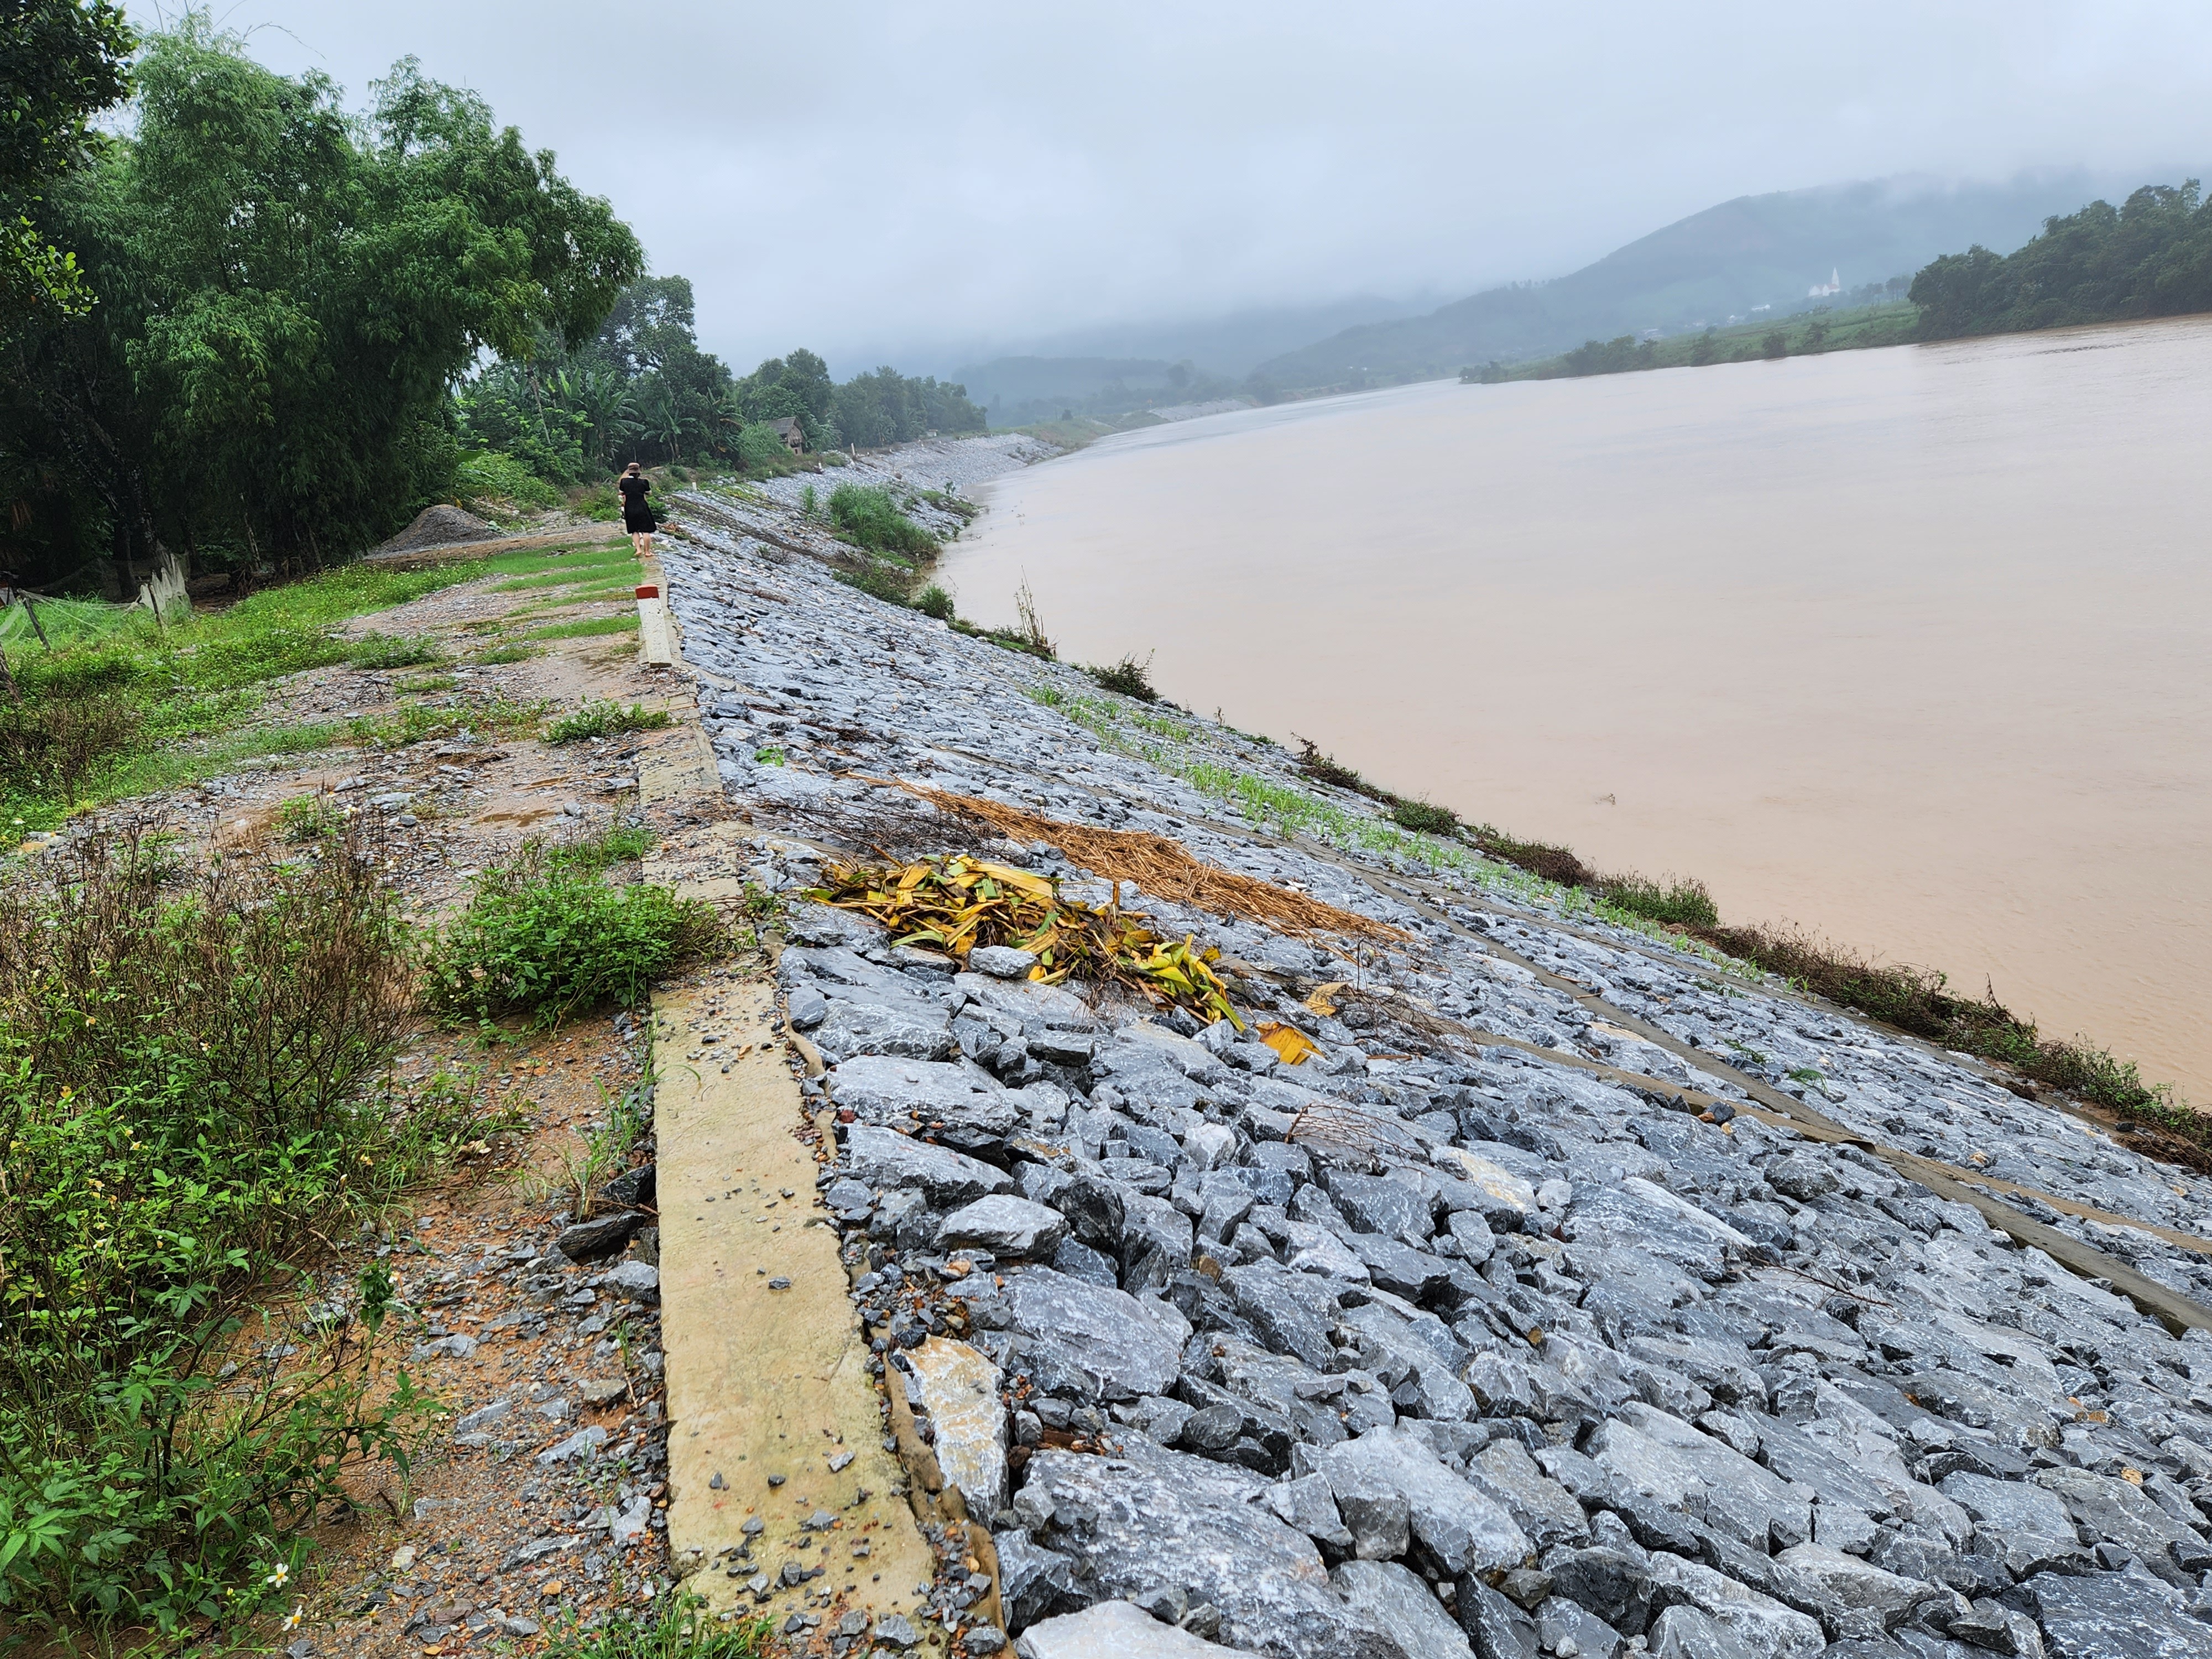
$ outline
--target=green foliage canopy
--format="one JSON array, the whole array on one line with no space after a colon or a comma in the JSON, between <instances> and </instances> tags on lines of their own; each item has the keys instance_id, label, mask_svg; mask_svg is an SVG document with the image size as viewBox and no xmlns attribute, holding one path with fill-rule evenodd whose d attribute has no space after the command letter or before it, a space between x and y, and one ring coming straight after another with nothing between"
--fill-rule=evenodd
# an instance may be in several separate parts
<instances>
[{"instance_id":1,"label":"green foliage canopy","mask_svg":"<svg viewBox=\"0 0 2212 1659\"><path fill-rule=\"evenodd\" d=\"M638 242L603 200L581 194L472 94L427 80L411 58L376 85L370 113L349 117L326 77L278 76L247 58L239 40L195 14L149 40L138 63L136 135L108 143L46 198L40 228L74 245L100 303L87 316L55 322L0 363L0 447L88 492L125 555L153 557L162 546L222 546L321 561L377 538L444 488L455 460L446 391L478 354L526 355L542 335L586 340L642 262Z\"/></svg>"},{"instance_id":2,"label":"green foliage canopy","mask_svg":"<svg viewBox=\"0 0 2212 1659\"><path fill-rule=\"evenodd\" d=\"M16 319L33 314L81 314L91 301L73 254L55 246L31 217L46 189L78 160L85 143L90 116L122 99L127 87L125 66L134 40L121 9L113 0L9 0L0 10L0 310Z\"/></svg>"},{"instance_id":3,"label":"green foliage canopy","mask_svg":"<svg viewBox=\"0 0 2212 1659\"><path fill-rule=\"evenodd\" d=\"M2043 233L2007 257L1981 246L1936 259L1914 277L1909 298L1922 308L1923 332L1933 338L2032 330L2100 321L2212 311L2212 205L2202 203L2197 179L2178 186L2143 186L2118 208L2097 200L2074 214L2046 219Z\"/></svg>"}]
</instances>

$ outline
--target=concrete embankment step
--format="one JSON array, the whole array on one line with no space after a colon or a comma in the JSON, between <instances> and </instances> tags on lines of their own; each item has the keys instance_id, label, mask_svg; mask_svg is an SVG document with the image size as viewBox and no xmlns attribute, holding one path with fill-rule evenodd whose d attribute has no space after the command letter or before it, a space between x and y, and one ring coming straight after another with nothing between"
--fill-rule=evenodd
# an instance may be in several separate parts
<instances>
[{"instance_id":1,"label":"concrete embankment step","mask_svg":"<svg viewBox=\"0 0 2212 1659\"><path fill-rule=\"evenodd\" d=\"M671 1560L714 1608L775 1615L866 1613L870 1622L920 1613L917 1589L932 1580L935 1563L908 1504L908 1471L890 1447L835 1231L817 1198L812 1132L776 1021L774 981L692 982L654 996L661 1292L670 1429ZM640 772L641 799L656 810L696 805L706 837L728 836L744 828L722 817L721 789L704 736L690 726L690 741L665 745ZM690 880L685 865L657 856L645 872L690 897L726 902L738 895L734 879Z\"/></svg>"}]
</instances>

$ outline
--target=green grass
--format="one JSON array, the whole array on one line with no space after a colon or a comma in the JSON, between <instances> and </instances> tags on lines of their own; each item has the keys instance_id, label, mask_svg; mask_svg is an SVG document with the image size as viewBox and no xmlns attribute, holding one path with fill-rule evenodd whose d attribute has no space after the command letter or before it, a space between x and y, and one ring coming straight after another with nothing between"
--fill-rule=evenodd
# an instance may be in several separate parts
<instances>
[{"instance_id":1,"label":"green grass","mask_svg":"<svg viewBox=\"0 0 2212 1659\"><path fill-rule=\"evenodd\" d=\"M828 499L829 515L841 538L872 553L897 555L910 560L926 561L936 556L939 544L924 529L904 514L888 491L880 488L846 483L833 489Z\"/></svg>"},{"instance_id":2,"label":"green grass","mask_svg":"<svg viewBox=\"0 0 2212 1659\"><path fill-rule=\"evenodd\" d=\"M703 1598L672 1593L657 1609L618 1611L587 1630L573 1614L548 1630L542 1652L546 1659L763 1659L770 1652L775 1621L764 1616L717 1617L709 1613Z\"/></svg>"},{"instance_id":3,"label":"green grass","mask_svg":"<svg viewBox=\"0 0 2212 1659\"><path fill-rule=\"evenodd\" d=\"M546 729L544 742L556 744L668 727L672 716L665 710L648 710L635 702L627 708L611 700L588 699L576 709L555 720Z\"/></svg>"},{"instance_id":4,"label":"green grass","mask_svg":"<svg viewBox=\"0 0 2212 1659\"><path fill-rule=\"evenodd\" d=\"M541 648L519 641L511 641L500 644L474 653L470 659L472 663L483 665L500 665L526 660L541 653Z\"/></svg>"},{"instance_id":5,"label":"green grass","mask_svg":"<svg viewBox=\"0 0 2212 1659\"><path fill-rule=\"evenodd\" d=\"M528 630L526 637L534 640L553 640L604 636L639 630L641 623L637 614L633 611L621 615L553 624Z\"/></svg>"},{"instance_id":6,"label":"green grass","mask_svg":"<svg viewBox=\"0 0 2212 1659\"><path fill-rule=\"evenodd\" d=\"M726 933L712 907L658 885L608 886L584 860L568 859L538 843L530 843L514 858L479 875L467 911L431 940L424 954L425 996L433 1008L447 1014L487 1020L520 1012L542 1028L556 1025L573 1013L602 1006L635 1006L657 978L725 949Z\"/></svg>"}]
</instances>

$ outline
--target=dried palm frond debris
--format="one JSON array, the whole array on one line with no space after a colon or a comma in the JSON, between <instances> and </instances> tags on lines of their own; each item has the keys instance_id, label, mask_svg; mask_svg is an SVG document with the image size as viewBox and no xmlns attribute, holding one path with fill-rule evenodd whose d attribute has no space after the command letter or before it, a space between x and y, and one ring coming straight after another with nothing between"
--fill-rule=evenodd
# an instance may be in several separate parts
<instances>
[{"instance_id":1,"label":"dried palm frond debris","mask_svg":"<svg viewBox=\"0 0 2212 1659\"><path fill-rule=\"evenodd\" d=\"M1292 933L1328 933L1390 940L1408 939L1404 931L1267 882L1202 863L1171 838L1143 832L1110 830L1055 820L991 800L961 795L902 781L896 785L948 812L981 820L1018 842L1043 842L1059 848L1071 861L1109 881L1133 880L1140 889L1160 897Z\"/></svg>"},{"instance_id":2,"label":"dried palm frond debris","mask_svg":"<svg viewBox=\"0 0 2212 1659\"><path fill-rule=\"evenodd\" d=\"M963 963L978 947L1008 946L1037 957L1029 978L1048 984L1074 979L1125 986L1161 1006L1179 1006L1206 1023L1225 1018L1243 1029L1215 967L1218 950L1198 947L1189 935L1179 942L1164 939L1143 925L1146 917L1113 904L1095 908L1062 896L1056 881L1027 872L957 854L889 866L825 866L823 885L805 896L827 905L863 912L887 926L897 944L933 947Z\"/></svg>"}]
</instances>

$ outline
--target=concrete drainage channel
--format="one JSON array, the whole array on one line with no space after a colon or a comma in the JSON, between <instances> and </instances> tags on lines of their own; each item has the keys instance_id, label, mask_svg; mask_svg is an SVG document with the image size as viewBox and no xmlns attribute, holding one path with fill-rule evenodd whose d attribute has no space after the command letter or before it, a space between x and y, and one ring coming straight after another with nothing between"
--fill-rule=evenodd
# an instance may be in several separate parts
<instances>
[{"instance_id":1,"label":"concrete drainage channel","mask_svg":"<svg viewBox=\"0 0 2212 1659\"><path fill-rule=\"evenodd\" d=\"M669 1416L669 1553L687 1588L720 1616L770 1617L785 1651L939 1651L945 1629L927 1615L932 1594L956 1586L991 1638L1001 1632L989 1533L969 1524L929 1447L917 1437L902 1389L885 1396L876 1381L884 1368L854 1317L848 1271L817 1190L830 1121L809 1116L794 1071L812 1052L803 1038L788 1043L774 983L706 981L657 993L654 1004L661 1303ZM710 752L703 744L665 753L640 775L641 799L656 808L696 806L708 836L726 840L744 827L726 820ZM714 902L736 897L738 883L696 880L657 858L644 875ZM987 1637L965 1650L982 1654L1005 1645Z\"/></svg>"},{"instance_id":2,"label":"concrete drainage channel","mask_svg":"<svg viewBox=\"0 0 2212 1659\"><path fill-rule=\"evenodd\" d=\"M806 557L817 529L756 501L732 511L770 531L671 546L669 602L707 718L683 780L642 780L751 814L707 826L754 879L787 892L817 884L828 848L969 849L1058 878L1077 897L1108 890L1048 843L987 842L866 780L905 777L1061 821L1167 836L1201 860L1403 929L1404 943L1356 952L1129 890L1117 897L1228 952L1240 1012L1304 1030L1320 1050L1297 1066L1230 1026L1069 992L899 944L862 916L792 903L778 988L705 983L662 1001L663 1246L675 1549L722 1607L768 1610L794 1650L1146 1656L1743 1659L2131 1658L2212 1653L2212 1346L2203 1330L2212 1181L2155 1164L1960 1064L1626 937L1319 846L1252 836L1188 781L1205 767L1301 787L1279 757L1207 722L1106 702L1073 670L1000 653L836 585ZM1784 1087L1807 1066L1824 1078L1819 1109ZM1329 1014L1323 988L1348 980L1366 993Z\"/></svg>"}]
</instances>

